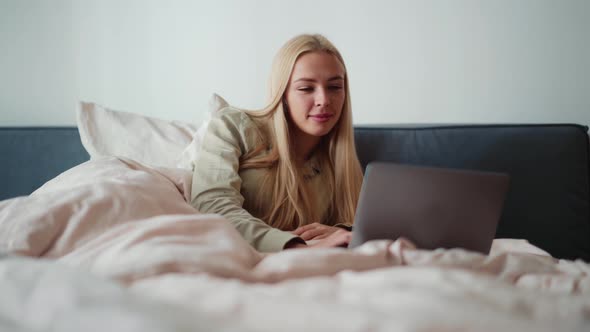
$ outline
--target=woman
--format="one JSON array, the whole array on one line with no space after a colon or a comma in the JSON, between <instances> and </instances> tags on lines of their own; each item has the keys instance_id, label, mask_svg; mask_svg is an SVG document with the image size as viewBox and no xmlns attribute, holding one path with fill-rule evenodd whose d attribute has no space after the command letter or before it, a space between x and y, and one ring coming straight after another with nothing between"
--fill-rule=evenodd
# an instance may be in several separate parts
<instances>
[{"instance_id":1,"label":"woman","mask_svg":"<svg viewBox=\"0 0 590 332\"><path fill-rule=\"evenodd\" d=\"M202 142L202 147L195 165L192 187L192 205L203 213L219 213L229 220L249 243L259 251L270 252L291 248L344 246L350 241L350 233L362 180L361 168L355 151L348 79L343 59L337 49L322 35L300 35L287 42L279 51L274 60L270 80L270 102L266 108L256 111L246 111L228 107L214 114Z\"/></svg>"}]
</instances>

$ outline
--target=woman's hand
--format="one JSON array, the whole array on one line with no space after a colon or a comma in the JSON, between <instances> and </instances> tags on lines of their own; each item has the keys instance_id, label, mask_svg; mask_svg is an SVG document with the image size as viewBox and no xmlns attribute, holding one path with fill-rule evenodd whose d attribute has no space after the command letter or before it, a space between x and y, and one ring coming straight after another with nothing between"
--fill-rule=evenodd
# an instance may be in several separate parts
<instances>
[{"instance_id":1,"label":"woman's hand","mask_svg":"<svg viewBox=\"0 0 590 332\"><path fill-rule=\"evenodd\" d=\"M308 243L306 244L293 242L288 244L284 249L297 248L310 248L333 247L346 247L350 242L352 234L347 230L337 227L329 226L317 223L306 225L298 228L294 231L292 233L300 237Z\"/></svg>"},{"instance_id":2,"label":"woman's hand","mask_svg":"<svg viewBox=\"0 0 590 332\"><path fill-rule=\"evenodd\" d=\"M347 247L351 239L352 233L344 229L334 227L336 229L321 239L316 238L310 241L306 244L295 242L294 241L287 244L284 249L307 248L317 248L340 247Z\"/></svg>"},{"instance_id":3,"label":"woman's hand","mask_svg":"<svg viewBox=\"0 0 590 332\"><path fill-rule=\"evenodd\" d=\"M329 226L323 224L317 223L313 223L306 225L302 226L293 231L292 233L301 237L304 241L325 239L332 234L342 229L337 227Z\"/></svg>"}]
</instances>

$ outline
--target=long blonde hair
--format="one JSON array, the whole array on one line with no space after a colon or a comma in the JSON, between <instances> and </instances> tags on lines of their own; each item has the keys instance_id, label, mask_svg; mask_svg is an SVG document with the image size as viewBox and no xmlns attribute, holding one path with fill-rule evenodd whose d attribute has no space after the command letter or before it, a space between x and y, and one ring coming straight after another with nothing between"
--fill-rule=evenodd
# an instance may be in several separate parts
<instances>
[{"instance_id":1,"label":"long blonde hair","mask_svg":"<svg viewBox=\"0 0 590 332\"><path fill-rule=\"evenodd\" d=\"M240 169L265 168L270 169L262 182L260 192L270 192L273 198L272 202L256 202L258 208L266 214L260 217L273 227L285 230L290 230L305 224L321 221L321 211L315 208L313 195L305 185L304 176L296 165L289 130L289 119L285 112L284 97L295 62L302 54L310 52L326 52L335 56L345 69L345 100L341 116L330 133L323 137L316 153L322 177L328 179L328 192L332 193L327 224L346 223L352 224L362 181L362 172L355 149L348 76L342 56L332 43L322 35L310 35L306 34L294 37L281 48L274 59L269 83L269 104L261 110L243 110L257 123L263 134L264 138L258 147L241 158Z\"/></svg>"}]
</instances>

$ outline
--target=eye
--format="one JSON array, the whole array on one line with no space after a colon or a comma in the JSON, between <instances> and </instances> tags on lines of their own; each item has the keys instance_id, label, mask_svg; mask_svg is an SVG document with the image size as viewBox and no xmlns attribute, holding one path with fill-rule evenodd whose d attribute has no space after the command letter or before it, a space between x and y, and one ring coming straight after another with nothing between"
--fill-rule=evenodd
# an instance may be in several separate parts
<instances>
[{"instance_id":1,"label":"eye","mask_svg":"<svg viewBox=\"0 0 590 332\"><path fill-rule=\"evenodd\" d=\"M331 90L341 90L342 88L342 86L338 86L334 85L335 86L329 86L328 88Z\"/></svg>"},{"instance_id":2,"label":"eye","mask_svg":"<svg viewBox=\"0 0 590 332\"><path fill-rule=\"evenodd\" d=\"M313 88L311 87L301 87L297 89L298 91L309 92L313 91Z\"/></svg>"}]
</instances>

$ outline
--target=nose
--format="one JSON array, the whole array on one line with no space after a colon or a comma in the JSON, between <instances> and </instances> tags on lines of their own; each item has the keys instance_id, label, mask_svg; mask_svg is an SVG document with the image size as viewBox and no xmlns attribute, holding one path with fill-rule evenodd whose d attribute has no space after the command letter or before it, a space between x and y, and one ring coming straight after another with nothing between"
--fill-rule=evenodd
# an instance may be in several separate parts
<instances>
[{"instance_id":1,"label":"nose","mask_svg":"<svg viewBox=\"0 0 590 332\"><path fill-rule=\"evenodd\" d=\"M330 99L328 94L326 90L324 89L318 89L315 98L315 102L316 106L320 107L323 106L328 106L330 103Z\"/></svg>"}]
</instances>

